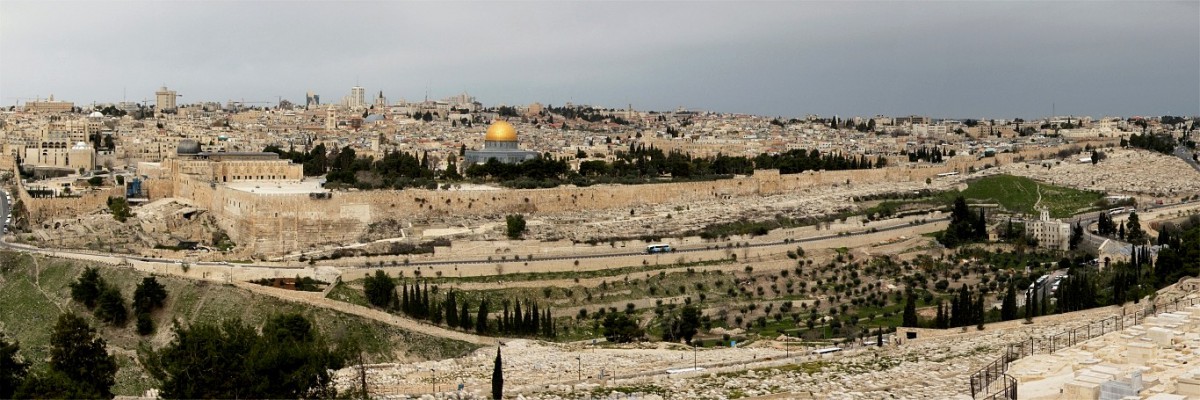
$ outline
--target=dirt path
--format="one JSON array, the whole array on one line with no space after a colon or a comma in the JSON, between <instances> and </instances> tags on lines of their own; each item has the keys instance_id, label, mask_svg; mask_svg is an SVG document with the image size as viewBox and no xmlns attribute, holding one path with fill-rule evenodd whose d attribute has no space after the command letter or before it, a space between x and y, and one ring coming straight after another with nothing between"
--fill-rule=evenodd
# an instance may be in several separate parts
<instances>
[{"instance_id":1,"label":"dirt path","mask_svg":"<svg viewBox=\"0 0 1200 400\"><path fill-rule=\"evenodd\" d=\"M439 327L427 324L374 309L320 297L320 292L302 292L273 288L245 282L238 282L235 286L252 292L271 296L282 300L296 302L350 314L377 321L410 331L432 336L462 341L480 345L494 345L499 341L505 341L509 339L494 337L485 337Z\"/></svg>"}]
</instances>

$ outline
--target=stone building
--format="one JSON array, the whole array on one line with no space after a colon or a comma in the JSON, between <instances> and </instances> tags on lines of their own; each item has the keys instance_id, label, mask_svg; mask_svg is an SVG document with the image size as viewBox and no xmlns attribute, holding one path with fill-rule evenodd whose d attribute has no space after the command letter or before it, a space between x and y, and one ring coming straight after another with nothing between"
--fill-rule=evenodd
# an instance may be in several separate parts
<instances>
[{"instance_id":1,"label":"stone building","mask_svg":"<svg viewBox=\"0 0 1200 400\"><path fill-rule=\"evenodd\" d=\"M539 154L533 151L523 150L518 147L518 138L516 128L506 121L498 120L490 125L486 132L484 148L478 151L466 151L464 168L474 164L482 164L494 159L502 163L518 163L536 158Z\"/></svg>"},{"instance_id":2,"label":"stone building","mask_svg":"<svg viewBox=\"0 0 1200 400\"><path fill-rule=\"evenodd\" d=\"M177 150L177 157L164 160L161 167L167 176L178 174L194 176L208 182L221 183L244 181L300 181L303 177L303 167L288 160L279 158L278 154L269 152L226 152L210 153L202 152L198 143L190 139L180 140Z\"/></svg>"},{"instance_id":3,"label":"stone building","mask_svg":"<svg viewBox=\"0 0 1200 400\"><path fill-rule=\"evenodd\" d=\"M1039 247L1057 250L1068 250L1071 233L1071 225L1058 219L1050 219L1048 210L1042 208L1039 220L1033 221L1029 221L1026 225L1029 233L1038 243Z\"/></svg>"}]
</instances>

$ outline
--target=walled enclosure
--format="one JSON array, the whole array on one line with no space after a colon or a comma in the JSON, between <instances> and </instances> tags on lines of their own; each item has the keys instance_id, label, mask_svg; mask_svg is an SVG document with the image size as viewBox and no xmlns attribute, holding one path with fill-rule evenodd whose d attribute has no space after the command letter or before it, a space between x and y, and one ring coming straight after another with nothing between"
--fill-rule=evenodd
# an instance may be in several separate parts
<instances>
[{"instance_id":1,"label":"walled enclosure","mask_svg":"<svg viewBox=\"0 0 1200 400\"><path fill-rule=\"evenodd\" d=\"M969 169L1012 162L1020 158L1033 159L1053 156L1062 146L999 154L995 157L976 160L952 160L944 165L909 167L900 166L866 170L828 171L810 171L794 174L781 174L776 170L761 170L748 177L711 181L636 185L601 185L586 187L484 191L445 191L417 189L366 191L335 191L329 196L311 196L307 193L289 194L262 194L235 190L202 176L177 173L150 174L145 183L151 198L176 197L212 211L220 226L248 254L271 256L306 250L322 245L354 243L373 222L423 215L455 215L503 218L507 214L546 214L701 201L724 201L745 196L763 196L822 186L923 180L947 172L967 173ZM108 195L119 195L119 190L79 199L30 199L23 189L20 195L30 213L31 221L93 211L104 206Z\"/></svg>"}]
</instances>

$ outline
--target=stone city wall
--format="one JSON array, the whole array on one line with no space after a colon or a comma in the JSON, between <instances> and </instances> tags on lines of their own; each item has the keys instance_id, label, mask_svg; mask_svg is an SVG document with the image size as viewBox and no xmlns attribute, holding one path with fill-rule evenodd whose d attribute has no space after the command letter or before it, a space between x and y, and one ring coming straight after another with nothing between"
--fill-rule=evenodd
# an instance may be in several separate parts
<instances>
[{"instance_id":1,"label":"stone city wall","mask_svg":"<svg viewBox=\"0 0 1200 400\"><path fill-rule=\"evenodd\" d=\"M53 218L66 216L81 215L107 208L107 201L109 197L117 197L124 198L124 187L113 187L97 190L90 190L77 197L32 198L22 183L18 183L18 196L27 212L30 224L35 224Z\"/></svg>"},{"instance_id":2,"label":"stone city wall","mask_svg":"<svg viewBox=\"0 0 1200 400\"><path fill-rule=\"evenodd\" d=\"M630 185L606 185L517 190L451 191L417 189L368 191L334 191L327 198L308 194L259 194L236 190L198 176L169 172L186 165L163 165L164 174L149 177L143 184L152 200L164 197L182 198L214 213L220 225L239 246L251 253L271 255L309 249L328 244L354 243L372 223L390 219L400 220L426 215L493 217L499 218L512 213L544 214L621 208L780 194L802 189L833 185L920 181L948 172L968 173L970 169L1012 162L1019 157L1033 159L1054 156L1060 147L1026 149L1019 153L1002 153L987 159L956 158L945 164L844 171L810 171L794 174L780 174L777 170L756 171L752 176L712 181ZM121 196L120 187L68 199L32 199L21 189L21 198L30 208L32 221L88 212L105 207L108 196Z\"/></svg>"},{"instance_id":3,"label":"stone city wall","mask_svg":"<svg viewBox=\"0 0 1200 400\"><path fill-rule=\"evenodd\" d=\"M955 171L950 165L924 168L889 168L869 170L810 172L782 175L775 171L757 171L753 176L714 181L633 185L606 185L541 189L481 191L444 191L419 189L368 191L335 191L327 198L315 198L307 194L254 194L200 181L186 176L176 181L176 196L189 199L215 212L234 241L255 254L276 254L308 249L325 244L352 243L365 232L371 223L391 219L406 219L419 215L502 217L512 213L542 214L618 208L635 208L640 206L726 199L756 195L773 195L801 189L831 185L921 180L941 173Z\"/></svg>"}]
</instances>

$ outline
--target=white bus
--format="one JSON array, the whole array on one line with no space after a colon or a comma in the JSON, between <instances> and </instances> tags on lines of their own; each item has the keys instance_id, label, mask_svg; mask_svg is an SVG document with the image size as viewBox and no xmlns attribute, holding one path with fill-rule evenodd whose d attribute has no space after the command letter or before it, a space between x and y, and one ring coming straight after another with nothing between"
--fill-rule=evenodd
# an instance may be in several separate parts
<instances>
[{"instance_id":1,"label":"white bus","mask_svg":"<svg viewBox=\"0 0 1200 400\"><path fill-rule=\"evenodd\" d=\"M1123 207L1118 207L1109 210L1109 214L1112 215L1120 214L1125 212L1127 210Z\"/></svg>"},{"instance_id":2,"label":"white bus","mask_svg":"<svg viewBox=\"0 0 1200 400\"><path fill-rule=\"evenodd\" d=\"M670 252L673 250L669 244L662 243L657 244L651 244L647 246L647 253L655 253Z\"/></svg>"}]
</instances>

